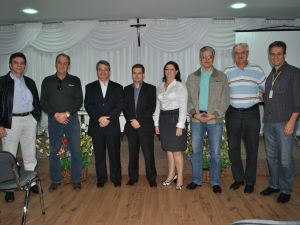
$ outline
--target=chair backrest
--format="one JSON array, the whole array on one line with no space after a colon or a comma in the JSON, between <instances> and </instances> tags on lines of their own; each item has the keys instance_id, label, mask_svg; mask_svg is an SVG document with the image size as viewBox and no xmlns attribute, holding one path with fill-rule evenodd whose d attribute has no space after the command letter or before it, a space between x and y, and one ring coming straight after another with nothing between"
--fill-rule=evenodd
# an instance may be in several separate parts
<instances>
[{"instance_id":1,"label":"chair backrest","mask_svg":"<svg viewBox=\"0 0 300 225\"><path fill-rule=\"evenodd\" d=\"M300 221L276 221L272 220L254 219L250 219L246 220L243 220L237 221L231 224L234 225L300 225Z\"/></svg>"},{"instance_id":2,"label":"chair backrest","mask_svg":"<svg viewBox=\"0 0 300 225\"><path fill-rule=\"evenodd\" d=\"M0 151L0 183L9 181L10 180L16 180L15 174L13 170L15 170L18 174L19 172L19 167L15 157L9 152L4 151Z\"/></svg>"}]
</instances>

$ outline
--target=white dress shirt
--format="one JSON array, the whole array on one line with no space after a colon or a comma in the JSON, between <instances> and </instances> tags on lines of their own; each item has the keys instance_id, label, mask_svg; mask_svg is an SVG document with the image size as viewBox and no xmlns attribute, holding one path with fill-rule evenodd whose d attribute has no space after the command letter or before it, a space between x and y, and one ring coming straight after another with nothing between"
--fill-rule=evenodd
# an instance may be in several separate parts
<instances>
[{"instance_id":1,"label":"white dress shirt","mask_svg":"<svg viewBox=\"0 0 300 225\"><path fill-rule=\"evenodd\" d=\"M186 117L187 113L187 90L184 84L178 81L174 80L168 86L166 91L164 87L165 83L163 82L157 90L157 96L156 109L154 115L154 122L155 126L159 126L159 120L160 110L172 110L179 109L179 118L176 127L181 128L185 128Z\"/></svg>"},{"instance_id":2,"label":"white dress shirt","mask_svg":"<svg viewBox=\"0 0 300 225\"><path fill-rule=\"evenodd\" d=\"M107 82L103 82L99 80L102 92L103 96L104 99L105 97L108 85L108 80Z\"/></svg>"}]
</instances>

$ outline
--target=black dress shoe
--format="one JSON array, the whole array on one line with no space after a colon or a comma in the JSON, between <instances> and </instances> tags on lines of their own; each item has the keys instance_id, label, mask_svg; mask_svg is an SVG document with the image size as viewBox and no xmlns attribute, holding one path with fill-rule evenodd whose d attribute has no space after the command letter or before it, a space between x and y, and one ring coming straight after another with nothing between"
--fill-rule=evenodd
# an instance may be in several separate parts
<instances>
[{"instance_id":1,"label":"black dress shoe","mask_svg":"<svg viewBox=\"0 0 300 225\"><path fill-rule=\"evenodd\" d=\"M250 194L253 193L254 189L254 185L246 185L244 189L244 193Z\"/></svg>"},{"instance_id":2,"label":"black dress shoe","mask_svg":"<svg viewBox=\"0 0 300 225\"><path fill-rule=\"evenodd\" d=\"M244 181L233 181L235 182L230 185L230 189L236 190L239 189L240 186L244 185Z\"/></svg>"},{"instance_id":3,"label":"black dress shoe","mask_svg":"<svg viewBox=\"0 0 300 225\"><path fill-rule=\"evenodd\" d=\"M14 196L14 192L6 192L5 199L6 202L13 202L15 200Z\"/></svg>"},{"instance_id":4,"label":"black dress shoe","mask_svg":"<svg viewBox=\"0 0 300 225\"><path fill-rule=\"evenodd\" d=\"M213 187L212 185L213 192L217 194L217 193L221 193L222 191L221 187L218 185L214 185Z\"/></svg>"},{"instance_id":5,"label":"black dress shoe","mask_svg":"<svg viewBox=\"0 0 300 225\"><path fill-rule=\"evenodd\" d=\"M38 186L36 185L35 185L31 187L30 190L32 193L38 194L39 192Z\"/></svg>"},{"instance_id":6,"label":"black dress shoe","mask_svg":"<svg viewBox=\"0 0 300 225\"><path fill-rule=\"evenodd\" d=\"M157 184L155 180L153 181L149 181L149 186L152 187L157 187Z\"/></svg>"},{"instance_id":7,"label":"black dress shoe","mask_svg":"<svg viewBox=\"0 0 300 225\"><path fill-rule=\"evenodd\" d=\"M48 189L49 192L52 192L56 190L60 184L61 183L51 183L51 184Z\"/></svg>"},{"instance_id":8,"label":"black dress shoe","mask_svg":"<svg viewBox=\"0 0 300 225\"><path fill-rule=\"evenodd\" d=\"M277 199L277 202L280 203L285 203L289 201L291 196L290 194L283 193L281 192Z\"/></svg>"},{"instance_id":9,"label":"black dress shoe","mask_svg":"<svg viewBox=\"0 0 300 225\"><path fill-rule=\"evenodd\" d=\"M106 183L102 182L97 182L97 188L101 188L105 186L103 185Z\"/></svg>"},{"instance_id":10,"label":"black dress shoe","mask_svg":"<svg viewBox=\"0 0 300 225\"><path fill-rule=\"evenodd\" d=\"M80 191L81 189L81 183L79 182L75 182L77 183L73 183L73 189L76 191Z\"/></svg>"},{"instance_id":11,"label":"black dress shoe","mask_svg":"<svg viewBox=\"0 0 300 225\"><path fill-rule=\"evenodd\" d=\"M193 182L192 182L186 186L187 189L192 190L196 188L202 186L200 185L199 185Z\"/></svg>"},{"instance_id":12,"label":"black dress shoe","mask_svg":"<svg viewBox=\"0 0 300 225\"><path fill-rule=\"evenodd\" d=\"M114 182L114 186L116 187L120 187L121 186L121 182Z\"/></svg>"},{"instance_id":13,"label":"black dress shoe","mask_svg":"<svg viewBox=\"0 0 300 225\"><path fill-rule=\"evenodd\" d=\"M136 181L129 179L126 185L131 186L132 186L138 181Z\"/></svg>"},{"instance_id":14,"label":"black dress shoe","mask_svg":"<svg viewBox=\"0 0 300 225\"><path fill-rule=\"evenodd\" d=\"M268 187L259 193L262 194L260 195L267 196L273 194L271 193L276 193L280 192L280 189L273 188L269 186L270 187Z\"/></svg>"}]
</instances>

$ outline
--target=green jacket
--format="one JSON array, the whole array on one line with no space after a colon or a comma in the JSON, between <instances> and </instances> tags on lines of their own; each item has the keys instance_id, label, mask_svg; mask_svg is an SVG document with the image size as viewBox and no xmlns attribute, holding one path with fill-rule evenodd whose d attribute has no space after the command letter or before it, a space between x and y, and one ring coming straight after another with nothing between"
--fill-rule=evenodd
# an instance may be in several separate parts
<instances>
[{"instance_id":1,"label":"green jacket","mask_svg":"<svg viewBox=\"0 0 300 225\"><path fill-rule=\"evenodd\" d=\"M224 118L225 113L229 105L229 88L228 81L226 75L222 72L218 70L213 67L213 72L210 78L209 85L208 110L207 108L208 114L214 114L217 118L216 120L212 120L207 123L221 122ZM186 83L188 94L188 98L187 111L190 115L191 121L196 122L201 122L191 117L195 113L199 113L199 82L201 74L201 68L200 68L188 76Z\"/></svg>"}]
</instances>

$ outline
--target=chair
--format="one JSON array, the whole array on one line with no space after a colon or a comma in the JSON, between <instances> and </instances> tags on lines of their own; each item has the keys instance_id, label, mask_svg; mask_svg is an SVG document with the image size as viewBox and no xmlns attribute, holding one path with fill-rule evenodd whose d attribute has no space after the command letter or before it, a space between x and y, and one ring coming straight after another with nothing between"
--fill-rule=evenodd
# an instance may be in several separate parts
<instances>
[{"instance_id":1,"label":"chair","mask_svg":"<svg viewBox=\"0 0 300 225\"><path fill-rule=\"evenodd\" d=\"M231 224L234 225L300 225L300 221L276 221L272 220L254 219L250 219L246 220L243 220L237 221Z\"/></svg>"},{"instance_id":2,"label":"chair","mask_svg":"<svg viewBox=\"0 0 300 225\"><path fill-rule=\"evenodd\" d=\"M9 152L4 151L0 151L0 191L6 192L13 191L24 191L25 195L24 204L22 212L22 225L25 225L29 200L30 190L31 187L37 184L39 191L39 195L42 213L45 214L43 195L43 192L41 186L41 182L37 174L37 172L33 171L26 171L21 169L15 157Z\"/></svg>"}]
</instances>

